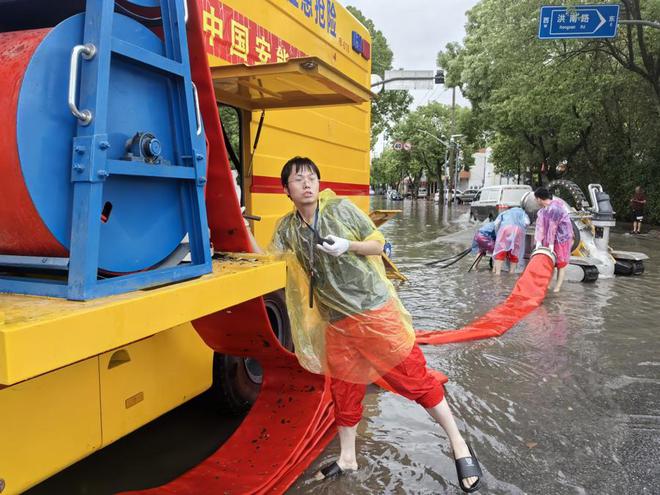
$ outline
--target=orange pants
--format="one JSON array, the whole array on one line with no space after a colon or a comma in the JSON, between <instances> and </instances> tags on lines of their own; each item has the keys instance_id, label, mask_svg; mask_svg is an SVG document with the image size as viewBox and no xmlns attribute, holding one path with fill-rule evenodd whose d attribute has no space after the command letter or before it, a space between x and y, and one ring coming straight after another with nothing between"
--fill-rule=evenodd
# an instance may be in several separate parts
<instances>
[{"instance_id":1,"label":"orange pants","mask_svg":"<svg viewBox=\"0 0 660 495\"><path fill-rule=\"evenodd\" d=\"M382 376L382 380L396 393L416 402L426 409L434 407L441 402L444 397L444 386L438 377L427 370L425 357L416 343L407 358L398 365ZM331 378L331 391L335 407L336 425L352 427L359 423L363 412L362 402L366 392L366 385L351 383L333 378Z\"/></svg>"},{"instance_id":2,"label":"orange pants","mask_svg":"<svg viewBox=\"0 0 660 495\"><path fill-rule=\"evenodd\" d=\"M519 258L515 255L514 255L512 251L500 251L493 257L497 260L502 261L506 261L507 259L512 263L517 263L519 262Z\"/></svg>"}]
</instances>

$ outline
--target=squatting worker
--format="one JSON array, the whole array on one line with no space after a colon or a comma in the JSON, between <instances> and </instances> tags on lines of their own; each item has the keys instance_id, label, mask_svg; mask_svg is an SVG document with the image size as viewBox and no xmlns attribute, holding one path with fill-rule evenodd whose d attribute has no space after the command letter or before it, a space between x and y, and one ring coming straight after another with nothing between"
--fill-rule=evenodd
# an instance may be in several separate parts
<instances>
[{"instance_id":1,"label":"squatting worker","mask_svg":"<svg viewBox=\"0 0 660 495\"><path fill-rule=\"evenodd\" d=\"M573 239L573 228L568 211L561 200L553 199L553 195L546 188L540 187L533 191L537 202L541 208L537 215L535 231L536 248L542 246L550 248L555 253L557 272L557 281L553 292L558 292L561 288L565 275L566 268L569 264Z\"/></svg>"},{"instance_id":2,"label":"squatting worker","mask_svg":"<svg viewBox=\"0 0 660 495\"><path fill-rule=\"evenodd\" d=\"M309 371L330 376L341 450L339 458L321 469L315 476L319 479L331 478L358 467L355 448L357 427L363 412L362 404L367 384L375 381L424 407L447 433L456 462L459 485L464 491L471 492L478 488L482 474L476 457L459 432L445 397L443 383L426 366L425 358L416 343L410 316L399 300L393 286L386 276L380 256L385 240L368 216L348 200L338 198L329 188L319 194L320 170L309 158L294 157L285 164L280 175L284 189L295 208L278 222L269 251L287 259L287 278L286 297L296 355L301 365ZM260 251L255 241L254 250Z\"/></svg>"},{"instance_id":3,"label":"squatting worker","mask_svg":"<svg viewBox=\"0 0 660 495\"><path fill-rule=\"evenodd\" d=\"M495 222L487 222L478 229L473 238L471 249L472 254L475 254L484 256L493 252L495 246L496 234Z\"/></svg>"}]
</instances>

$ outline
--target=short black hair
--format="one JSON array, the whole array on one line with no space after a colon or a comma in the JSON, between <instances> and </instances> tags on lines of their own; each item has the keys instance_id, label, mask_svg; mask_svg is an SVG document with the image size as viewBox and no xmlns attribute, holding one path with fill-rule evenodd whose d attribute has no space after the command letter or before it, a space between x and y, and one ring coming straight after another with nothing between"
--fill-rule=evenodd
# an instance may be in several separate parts
<instances>
[{"instance_id":1,"label":"short black hair","mask_svg":"<svg viewBox=\"0 0 660 495\"><path fill-rule=\"evenodd\" d=\"M543 187L538 187L534 192L534 196L542 200L548 200L553 198L552 194L547 188Z\"/></svg>"},{"instance_id":2,"label":"short black hair","mask_svg":"<svg viewBox=\"0 0 660 495\"><path fill-rule=\"evenodd\" d=\"M317 165L309 158L305 157L295 156L286 162L281 171L281 182L283 187L287 187L289 178L293 169L297 173L301 171L308 170L314 173L320 180L321 175Z\"/></svg>"}]
</instances>

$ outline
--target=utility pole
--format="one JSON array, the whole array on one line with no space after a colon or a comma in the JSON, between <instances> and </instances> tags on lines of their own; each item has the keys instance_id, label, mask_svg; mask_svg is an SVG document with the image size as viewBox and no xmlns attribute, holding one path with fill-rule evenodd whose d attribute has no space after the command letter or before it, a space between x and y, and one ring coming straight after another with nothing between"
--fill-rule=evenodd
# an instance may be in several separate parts
<instances>
[{"instance_id":1,"label":"utility pole","mask_svg":"<svg viewBox=\"0 0 660 495\"><path fill-rule=\"evenodd\" d=\"M455 200L459 174L459 162L460 164L459 155L459 144L456 139L463 136L463 134L452 134L450 137L451 150L454 161L453 168L450 168L451 173L453 173L454 177L454 184L452 198L452 203Z\"/></svg>"},{"instance_id":2,"label":"utility pole","mask_svg":"<svg viewBox=\"0 0 660 495\"><path fill-rule=\"evenodd\" d=\"M453 140L453 136L455 133L455 86L452 87L452 96L451 119L451 131L452 139L449 140L452 145L450 149L450 157L449 170L454 170L455 156L455 144ZM456 187L454 183L454 191ZM453 194L452 196L452 202L453 200Z\"/></svg>"},{"instance_id":3,"label":"utility pole","mask_svg":"<svg viewBox=\"0 0 660 495\"><path fill-rule=\"evenodd\" d=\"M454 171L455 163L455 154L456 156L455 148L456 144L453 140L453 136L455 133L455 85L452 88L452 99L451 122L451 133L452 137L450 140L451 145L450 149L449 166L449 172ZM456 182L453 186L453 191L451 201L453 204L456 188Z\"/></svg>"}]
</instances>

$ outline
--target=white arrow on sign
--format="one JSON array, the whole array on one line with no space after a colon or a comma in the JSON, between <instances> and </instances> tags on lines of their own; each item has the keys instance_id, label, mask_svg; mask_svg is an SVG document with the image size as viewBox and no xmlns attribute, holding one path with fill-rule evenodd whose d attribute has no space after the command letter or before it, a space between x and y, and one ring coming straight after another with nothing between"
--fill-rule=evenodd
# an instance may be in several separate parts
<instances>
[{"instance_id":1,"label":"white arrow on sign","mask_svg":"<svg viewBox=\"0 0 660 495\"><path fill-rule=\"evenodd\" d=\"M596 32L605 24L606 20L598 10L595 10L598 15L600 19L600 22L596 28L593 32L594 33Z\"/></svg>"}]
</instances>

